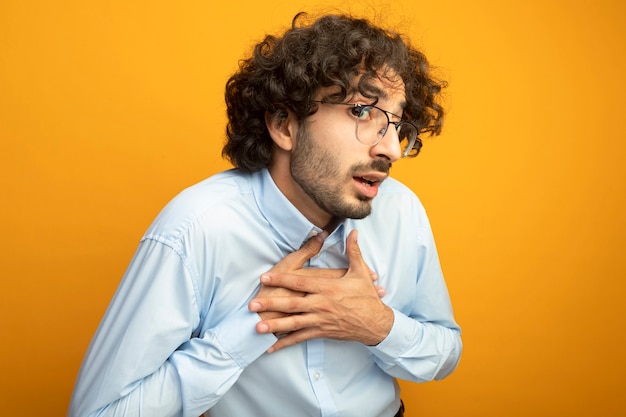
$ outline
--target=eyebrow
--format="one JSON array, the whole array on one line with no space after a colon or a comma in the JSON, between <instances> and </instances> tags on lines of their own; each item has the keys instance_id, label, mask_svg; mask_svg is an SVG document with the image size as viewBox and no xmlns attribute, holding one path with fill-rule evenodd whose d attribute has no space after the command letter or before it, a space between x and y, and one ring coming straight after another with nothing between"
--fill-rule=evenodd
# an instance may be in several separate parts
<instances>
[{"instance_id":1,"label":"eyebrow","mask_svg":"<svg viewBox=\"0 0 626 417\"><path fill-rule=\"evenodd\" d=\"M375 96L379 99L381 98L385 100L389 98L387 92L379 87L369 83L363 83L367 93ZM406 108L407 103L404 99L403 101L399 102L399 106L402 111ZM393 112L389 111L388 112L399 118L402 118Z\"/></svg>"}]
</instances>

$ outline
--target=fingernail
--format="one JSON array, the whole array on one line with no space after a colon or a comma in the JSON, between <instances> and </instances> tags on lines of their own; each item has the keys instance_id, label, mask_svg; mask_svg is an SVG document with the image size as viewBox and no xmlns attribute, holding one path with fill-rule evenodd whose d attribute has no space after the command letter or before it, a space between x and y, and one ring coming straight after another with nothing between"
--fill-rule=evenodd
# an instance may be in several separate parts
<instances>
[{"instance_id":1,"label":"fingernail","mask_svg":"<svg viewBox=\"0 0 626 417\"><path fill-rule=\"evenodd\" d=\"M262 283L269 283L271 279L269 275L262 275L260 279Z\"/></svg>"},{"instance_id":2,"label":"fingernail","mask_svg":"<svg viewBox=\"0 0 626 417\"><path fill-rule=\"evenodd\" d=\"M323 243L328 236L328 232L324 230L322 232L318 233L315 237L318 241Z\"/></svg>"},{"instance_id":3,"label":"fingernail","mask_svg":"<svg viewBox=\"0 0 626 417\"><path fill-rule=\"evenodd\" d=\"M261 308L261 304L257 302L251 302L249 308L251 312L258 312Z\"/></svg>"},{"instance_id":4,"label":"fingernail","mask_svg":"<svg viewBox=\"0 0 626 417\"><path fill-rule=\"evenodd\" d=\"M263 323L262 323L258 325L258 332L261 333L267 333L269 329L269 326L267 324Z\"/></svg>"}]
</instances>

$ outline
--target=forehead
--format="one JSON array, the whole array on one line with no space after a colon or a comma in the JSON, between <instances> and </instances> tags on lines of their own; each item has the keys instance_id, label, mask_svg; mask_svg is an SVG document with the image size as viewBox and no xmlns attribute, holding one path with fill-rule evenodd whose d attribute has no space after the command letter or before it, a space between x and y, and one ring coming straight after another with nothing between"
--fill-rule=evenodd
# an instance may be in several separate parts
<instances>
[{"instance_id":1,"label":"forehead","mask_svg":"<svg viewBox=\"0 0 626 417\"><path fill-rule=\"evenodd\" d=\"M347 100L360 100L368 103L375 102L382 107L387 106L386 110L393 111L401 111L406 105L405 85L403 79L392 70L388 69L379 71L374 74L360 74L353 78L350 84ZM322 88L319 93L320 98L325 97L339 96L342 89L338 86L331 86L333 87Z\"/></svg>"},{"instance_id":2,"label":"forehead","mask_svg":"<svg viewBox=\"0 0 626 417\"><path fill-rule=\"evenodd\" d=\"M391 71L386 71L386 72L375 77L367 78L360 81L358 91L363 93L367 96L378 99L379 104L389 103L395 107L403 108L406 104L405 85L401 77Z\"/></svg>"}]
</instances>

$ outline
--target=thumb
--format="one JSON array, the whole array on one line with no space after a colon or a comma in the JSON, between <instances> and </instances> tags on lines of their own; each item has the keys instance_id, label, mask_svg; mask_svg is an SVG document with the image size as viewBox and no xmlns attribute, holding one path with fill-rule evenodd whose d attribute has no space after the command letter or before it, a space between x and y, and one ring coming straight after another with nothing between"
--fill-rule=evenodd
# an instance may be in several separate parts
<instances>
[{"instance_id":1,"label":"thumb","mask_svg":"<svg viewBox=\"0 0 626 417\"><path fill-rule=\"evenodd\" d=\"M281 260L273 269L275 271L286 271L298 269L301 269L308 260L319 253L328 234L325 230L317 235L311 238L304 243L301 248L291 253Z\"/></svg>"},{"instance_id":2,"label":"thumb","mask_svg":"<svg viewBox=\"0 0 626 417\"><path fill-rule=\"evenodd\" d=\"M347 239L346 251L347 253L349 264L349 271L353 272L358 271L363 271L366 275L371 276L372 272L365 262L362 255L358 242L358 231L355 229L350 232L350 233Z\"/></svg>"}]
</instances>

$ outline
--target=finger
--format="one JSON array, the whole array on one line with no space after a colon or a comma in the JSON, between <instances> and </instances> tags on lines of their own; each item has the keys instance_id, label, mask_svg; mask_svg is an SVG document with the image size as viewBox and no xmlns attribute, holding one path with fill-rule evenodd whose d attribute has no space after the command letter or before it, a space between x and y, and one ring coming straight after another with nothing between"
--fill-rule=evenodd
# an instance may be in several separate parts
<instances>
[{"instance_id":1,"label":"finger","mask_svg":"<svg viewBox=\"0 0 626 417\"><path fill-rule=\"evenodd\" d=\"M311 319L305 314L294 314L268 320L264 320L256 324L256 331L260 334L267 334L271 333L278 334L285 334L290 333L311 327Z\"/></svg>"},{"instance_id":2,"label":"finger","mask_svg":"<svg viewBox=\"0 0 626 417\"><path fill-rule=\"evenodd\" d=\"M307 328L294 332L290 333L284 336L279 338L277 342L267 350L267 353L273 353L281 349L315 338L320 337L320 331L314 328Z\"/></svg>"},{"instance_id":3,"label":"finger","mask_svg":"<svg viewBox=\"0 0 626 417\"><path fill-rule=\"evenodd\" d=\"M319 253L328 234L326 231L322 231L322 232L306 241L301 248L289 254L274 266L270 271L284 271L302 268L307 261L314 256Z\"/></svg>"},{"instance_id":4,"label":"finger","mask_svg":"<svg viewBox=\"0 0 626 417\"><path fill-rule=\"evenodd\" d=\"M303 268L296 271L292 273L296 275L311 277L330 278L339 278L345 275L348 269L342 268Z\"/></svg>"},{"instance_id":5,"label":"finger","mask_svg":"<svg viewBox=\"0 0 626 417\"><path fill-rule=\"evenodd\" d=\"M376 285L375 288L377 293L380 298L383 298L386 294L386 290L384 287Z\"/></svg>"},{"instance_id":6,"label":"finger","mask_svg":"<svg viewBox=\"0 0 626 417\"><path fill-rule=\"evenodd\" d=\"M386 290L383 286L375 285L374 286L379 297L382 298L386 295ZM370 271L372 282L376 282L379 278L377 273L374 271Z\"/></svg>"},{"instance_id":7,"label":"finger","mask_svg":"<svg viewBox=\"0 0 626 417\"><path fill-rule=\"evenodd\" d=\"M349 272L369 274L371 276L372 272L365 262L362 256L362 253L358 244L358 231L355 229L353 229L348 236L347 241L346 250L348 258L349 264Z\"/></svg>"},{"instance_id":8,"label":"finger","mask_svg":"<svg viewBox=\"0 0 626 417\"><path fill-rule=\"evenodd\" d=\"M273 298L256 298L249 302L248 307L251 312L265 312L269 311L294 314L295 313L301 313L310 310L310 300L306 297L275 297Z\"/></svg>"},{"instance_id":9,"label":"finger","mask_svg":"<svg viewBox=\"0 0 626 417\"><path fill-rule=\"evenodd\" d=\"M262 284L271 287L280 287L302 293L319 293L323 287L323 286L327 284L330 278L319 276L314 277L303 275L299 273L295 274L287 272L268 272L270 273L263 274L260 279Z\"/></svg>"}]
</instances>

